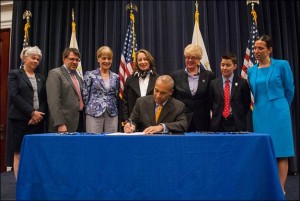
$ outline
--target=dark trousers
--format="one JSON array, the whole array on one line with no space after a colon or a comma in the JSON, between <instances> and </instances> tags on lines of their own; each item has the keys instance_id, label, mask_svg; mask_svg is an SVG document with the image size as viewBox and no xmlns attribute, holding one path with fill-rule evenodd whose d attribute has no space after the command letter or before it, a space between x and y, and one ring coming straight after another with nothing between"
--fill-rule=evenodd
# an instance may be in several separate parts
<instances>
[{"instance_id":1,"label":"dark trousers","mask_svg":"<svg viewBox=\"0 0 300 201\"><path fill-rule=\"evenodd\" d=\"M84 111L80 111L79 118L78 126L77 131L78 132L86 132L85 125L85 115Z\"/></svg>"},{"instance_id":2,"label":"dark trousers","mask_svg":"<svg viewBox=\"0 0 300 201\"><path fill-rule=\"evenodd\" d=\"M221 118L220 131L223 132L237 132L237 131L234 119L232 115L231 115L226 118L222 116Z\"/></svg>"}]
</instances>

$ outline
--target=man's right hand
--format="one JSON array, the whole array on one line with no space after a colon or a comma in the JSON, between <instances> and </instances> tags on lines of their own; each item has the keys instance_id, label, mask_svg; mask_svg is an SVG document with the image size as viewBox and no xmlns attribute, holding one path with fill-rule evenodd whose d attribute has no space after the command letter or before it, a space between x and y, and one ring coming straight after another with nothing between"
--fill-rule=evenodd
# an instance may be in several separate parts
<instances>
[{"instance_id":1,"label":"man's right hand","mask_svg":"<svg viewBox=\"0 0 300 201\"><path fill-rule=\"evenodd\" d=\"M124 127L124 132L127 133L132 133L135 129L135 125L133 124L131 124L127 122Z\"/></svg>"}]
</instances>

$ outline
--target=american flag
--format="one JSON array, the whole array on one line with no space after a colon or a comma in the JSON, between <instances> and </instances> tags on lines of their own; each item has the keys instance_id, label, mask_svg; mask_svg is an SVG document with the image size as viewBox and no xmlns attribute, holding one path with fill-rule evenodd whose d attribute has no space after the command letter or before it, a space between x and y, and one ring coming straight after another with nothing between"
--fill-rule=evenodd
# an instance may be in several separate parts
<instances>
[{"instance_id":1,"label":"american flag","mask_svg":"<svg viewBox=\"0 0 300 201\"><path fill-rule=\"evenodd\" d=\"M29 46L29 40L27 34L24 34L23 47L23 49Z\"/></svg>"},{"instance_id":2,"label":"american flag","mask_svg":"<svg viewBox=\"0 0 300 201\"><path fill-rule=\"evenodd\" d=\"M134 69L135 52L137 51L137 46L136 39L134 31L134 21L133 23L134 18L130 17L130 23L127 30L124 44L123 49L121 55L120 65L119 67L120 87L120 96L122 99L122 96L126 79L133 73Z\"/></svg>"},{"instance_id":3,"label":"american flag","mask_svg":"<svg viewBox=\"0 0 300 201\"><path fill-rule=\"evenodd\" d=\"M255 41L258 37L258 32L257 25L256 25L254 17L252 19L252 23L250 29L248 44L244 58L243 67L242 66L241 77L243 77L245 79L249 78L248 77L247 72L248 68L249 68L256 64L256 62L254 54L254 45ZM253 107L253 96L251 93L251 110Z\"/></svg>"}]
</instances>

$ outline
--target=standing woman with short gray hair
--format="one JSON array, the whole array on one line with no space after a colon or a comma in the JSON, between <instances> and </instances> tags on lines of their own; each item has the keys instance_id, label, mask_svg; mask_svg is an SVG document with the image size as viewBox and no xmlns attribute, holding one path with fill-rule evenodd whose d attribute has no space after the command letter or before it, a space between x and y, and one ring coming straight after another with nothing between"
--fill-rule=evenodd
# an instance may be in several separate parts
<instances>
[{"instance_id":1,"label":"standing woman with short gray hair","mask_svg":"<svg viewBox=\"0 0 300 201\"><path fill-rule=\"evenodd\" d=\"M14 156L14 161L13 165L15 177L17 179L21 145L25 134L35 134L44 132L44 120L47 107L46 88L46 82L44 76L35 72L41 60L42 56L41 50L37 46L24 48L20 54L23 64L22 68L11 70L8 75L8 103L9 107L8 112L8 119L12 128L14 147L13 146Z\"/></svg>"}]
</instances>

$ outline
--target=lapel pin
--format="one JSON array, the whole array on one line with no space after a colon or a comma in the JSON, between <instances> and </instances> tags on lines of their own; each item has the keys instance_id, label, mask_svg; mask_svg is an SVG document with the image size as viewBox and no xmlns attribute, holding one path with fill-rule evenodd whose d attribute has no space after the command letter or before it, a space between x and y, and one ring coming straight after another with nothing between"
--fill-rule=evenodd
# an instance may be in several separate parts
<instances>
[{"instance_id":1,"label":"lapel pin","mask_svg":"<svg viewBox=\"0 0 300 201\"><path fill-rule=\"evenodd\" d=\"M205 81L206 80L202 80L203 84Z\"/></svg>"},{"instance_id":2,"label":"lapel pin","mask_svg":"<svg viewBox=\"0 0 300 201\"><path fill-rule=\"evenodd\" d=\"M235 86L238 86L238 83L235 83Z\"/></svg>"}]
</instances>

